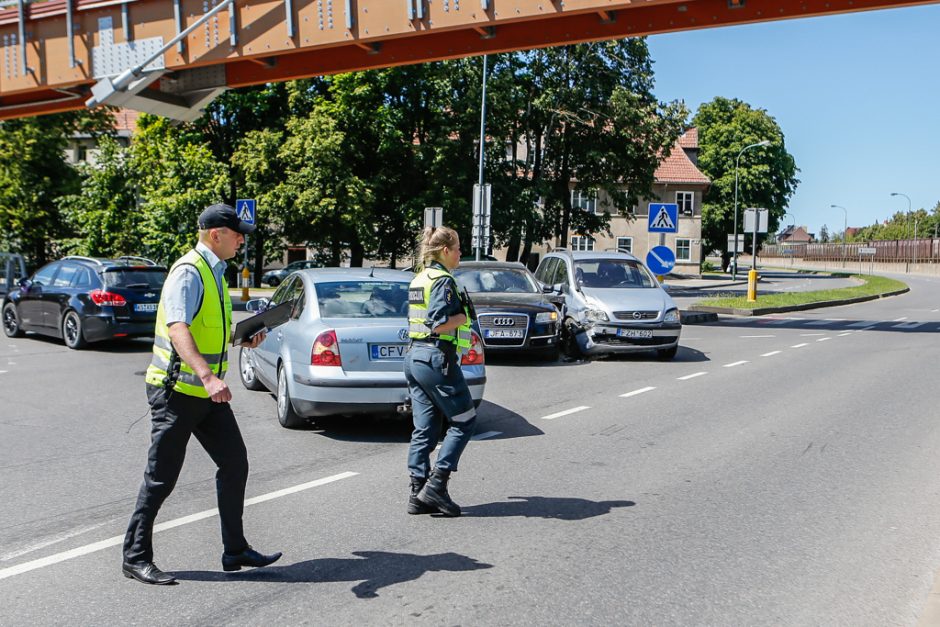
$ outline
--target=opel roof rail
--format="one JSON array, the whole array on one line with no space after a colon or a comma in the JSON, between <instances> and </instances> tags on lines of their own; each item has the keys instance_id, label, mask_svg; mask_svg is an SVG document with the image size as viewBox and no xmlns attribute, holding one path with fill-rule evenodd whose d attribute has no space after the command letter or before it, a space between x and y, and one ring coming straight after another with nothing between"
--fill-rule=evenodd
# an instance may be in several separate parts
<instances>
[{"instance_id":1,"label":"opel roof rail","mask_svg":"<svg viewBox=\"0 0 940 627\"><path fill-rule=\"evenodd\" d=\"M78 255L68 255L63 258L65 260L77 260L86 261L94 263L98 265L104 265L102 261L98 259L86 256Z\"/></svg>"}]
</instances>

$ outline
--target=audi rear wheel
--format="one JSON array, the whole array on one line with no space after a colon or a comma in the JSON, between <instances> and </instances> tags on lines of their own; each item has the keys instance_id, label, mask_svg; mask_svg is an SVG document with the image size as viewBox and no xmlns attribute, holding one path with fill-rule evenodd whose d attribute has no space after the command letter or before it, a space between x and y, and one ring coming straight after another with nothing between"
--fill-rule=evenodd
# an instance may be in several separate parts
<instances>
[{"instance_id":1,"label":"audi rear wheel","mask_svg":"<svg viewBox=\"0 0 940 627\"><path fill-rule=\"evenodd\" d=\"M20 337L24 334L20 327L19 321L16 309L14 303L7 303L2 312L2 319L4 332L7 337L14 338Z\"/></svg>"}]
</instances>

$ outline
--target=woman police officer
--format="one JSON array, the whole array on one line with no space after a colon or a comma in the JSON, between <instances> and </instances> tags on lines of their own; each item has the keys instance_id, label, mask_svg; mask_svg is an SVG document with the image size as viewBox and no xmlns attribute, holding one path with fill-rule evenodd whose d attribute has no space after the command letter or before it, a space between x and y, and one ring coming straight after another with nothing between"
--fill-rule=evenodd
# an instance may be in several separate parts
<instances>
[{"instance_id":1,"label":"woman police officer","mask_svg":"<svg viewBox=\"0 0 940 627\"><path fill-rule=\"evenodd\" d=\"M420 245L419 266L424 268L415 276L409 287L409 334L411 345L404 362L404 371L408 382L412 405L414 429L409 449L408 464L411 481L411 492L407 510L409 514L441 512L447 516L460 516L461 509L449 496L447 486L451 472L456 472L459 459L474 431L477 411L460 367L460 358L469 350L471 338L471 304L462 299L454 277L449 273L459 265L460 252L458 234L448 227L426 227L422 234ZM430 469L430 454L437 444L441 427L445 422L448 427L433 470Z\"/></svg>"}]
</instances>

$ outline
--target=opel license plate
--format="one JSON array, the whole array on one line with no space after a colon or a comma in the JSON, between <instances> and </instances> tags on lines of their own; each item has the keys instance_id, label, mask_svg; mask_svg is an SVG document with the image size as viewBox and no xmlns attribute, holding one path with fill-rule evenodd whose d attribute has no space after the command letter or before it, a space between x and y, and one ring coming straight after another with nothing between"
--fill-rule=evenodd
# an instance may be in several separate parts
<instances>
[{"instance_id":1,"label":"opel license plate","mask_svg":"<svg viewBox=\"0 0 940 627\"><path fill-rule=\"evenodd\" d=\"M370 344L371 360L375 361L390 360L403 360L408 345L402 344Z\"/></svg>"},{"instance_id":2,"label":"opel license plate","mask_svg":"<svg viewBox=\"0 0 940 627\"><path fill-rule=\"evenodd\" d=\"M158 303L139 303L134 305L134 310L137 312L156 312L158 307Z\"/></svg>"},{"instance_id":3,"label":"opel license plate","mask_svg":"<svg viewBox=\"0 0 940 627\"><path fill-rule=\"evenodd\" d=\"M632 338L652 338L653 334L652 330L634 329L617 329L617 335L621 337Z\"/></svg>"},{"instance_id":4,"label":"opel license plate","mask_svg":"<svg viewBox=\"0 0 940 627\"><path fill-rule=\"evenodd\" d=\"M520 339L524 337L525 329L484 329L484 337L488 339Z\"/></svg>"}]
</instances>

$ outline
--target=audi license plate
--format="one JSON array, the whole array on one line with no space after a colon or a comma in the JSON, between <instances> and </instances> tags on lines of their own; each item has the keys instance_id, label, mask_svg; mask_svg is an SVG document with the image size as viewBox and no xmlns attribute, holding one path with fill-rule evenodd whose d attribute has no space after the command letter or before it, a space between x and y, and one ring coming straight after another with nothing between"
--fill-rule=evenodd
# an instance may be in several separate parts
<instances>
[{"instance_id":1,"label":"audi license plate","mask_svg":"<svg viewBox=\"0 0 940 627\"><path fill-rule=\"evenodd\" d=\"M617 329L617 335L621 337L632 338L652 338L653 334L652 330L624 329Z\"/></svg>"},{"instance_id":2,"label":"audi license plate","mask_svg":"<svg viewBox=\"0 0 940 627\"><path fill-rule=\"evenodd\" d=\"M524 329L484 329L484 337L488 339L520 339L524 337L525 331Z\"/></svg>"},{"instance_id":3,"label":"audi license plate","mask_svg":"<svg viewBox=\"0 0 940 627\"><path fill-rule=\"evenodd\" d=\"M371 360L375 361L388 360L403 360L405 352L407 351L407 345L401 344L370 344Z\"/></svg>"},{"instance_id":4,"label":"audi license plate","mask_svg":"<svg viewBox=\"0 0 940 627\"><path fill-rule=\"evenodd\" d=\"M158 307L158 303L141 303L133 305L136 312L156 312Z\"/></svg>"}]
</instances>

